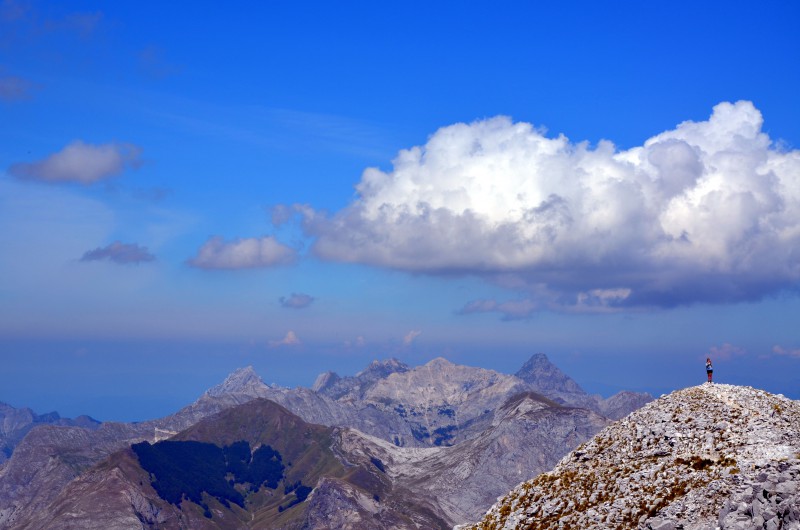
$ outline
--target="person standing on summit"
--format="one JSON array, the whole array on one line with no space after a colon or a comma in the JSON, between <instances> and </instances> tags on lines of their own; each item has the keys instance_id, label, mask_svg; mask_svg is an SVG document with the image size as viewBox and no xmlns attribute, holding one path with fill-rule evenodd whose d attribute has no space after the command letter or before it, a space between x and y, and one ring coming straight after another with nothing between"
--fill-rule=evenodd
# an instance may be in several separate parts
<instances>
[{"instance_id":1,"label":"person standing on summit","mask_svg":"<svg viewBox=\"0 0 800 530\"><path fill-rule=\"evenodd\" d=\"M709 356L706 361L706 370L709 384L710 383L712 382L713 367Z\"/></svg>"}]
</instances>

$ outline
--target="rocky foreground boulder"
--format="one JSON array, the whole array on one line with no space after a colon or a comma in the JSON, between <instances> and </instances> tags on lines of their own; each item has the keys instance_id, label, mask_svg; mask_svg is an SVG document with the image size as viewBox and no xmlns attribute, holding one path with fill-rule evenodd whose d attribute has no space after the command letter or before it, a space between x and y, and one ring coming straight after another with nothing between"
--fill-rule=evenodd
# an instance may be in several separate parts
<instances>
[{"instance_id":1,"label":"rocky foreground boulder","mask_svg":"<svg viewBox=\"0 0 800 530\"><path fill-rule=\"evenodd\" d=\"M564 457L554 469L518 486L491 508L480 522L456 528L481 530L534 528L538 530L558 529L719 530L798 530L800 524L800 402L748 387L719 384L705 384L674 392L655 401L608 427Z\"/></svg>"}]
</instances>

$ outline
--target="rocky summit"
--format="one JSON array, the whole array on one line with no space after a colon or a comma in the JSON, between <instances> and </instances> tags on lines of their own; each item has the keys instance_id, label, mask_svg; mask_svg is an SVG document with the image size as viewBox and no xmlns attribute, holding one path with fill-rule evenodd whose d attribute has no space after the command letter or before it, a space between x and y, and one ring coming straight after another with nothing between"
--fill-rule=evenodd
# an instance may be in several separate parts
<instances>
[{"instance_id":1,"label":"rocky summit","mask_svg":"<svg viewBox=\"0 0 800 530\"><path fill-rule=\"evenodd\" d=\"M496 503L479 523L457 527L463 529L547 529L730 530L798 530L800 523L800 402L748 387L709 383L668 394L606 428L563 458L554 469L518 486Z\"/></svg>"}]
</instances>

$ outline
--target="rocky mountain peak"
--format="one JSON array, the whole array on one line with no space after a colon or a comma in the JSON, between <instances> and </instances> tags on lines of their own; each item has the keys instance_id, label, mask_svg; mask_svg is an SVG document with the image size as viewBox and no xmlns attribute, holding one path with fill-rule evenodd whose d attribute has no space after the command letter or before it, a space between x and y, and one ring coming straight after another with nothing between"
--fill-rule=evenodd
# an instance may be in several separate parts
<instances>
[{"instance_id":1,"label":"rocky mountain peak","mask_svg":"<svg viewBox=\"0 0 800 530\"><path fill-rule=\"evenodd\" d=\"M456 365L447 359L443 357L438 357L433 359L424 365L423 366L430 369L438 369L436 370L449 369L454 367L458 365Z\"/></svg>"},{"instance_id":2,"label":"rocky mountain peak","mask_svg":"<svg viewBox=\"0 0 800 530\"><path fill-rule=\"evenodd\" d=\"M211 396L219 396L227 394L257 394L259 390L263 390L266 386L262 379L257 374L251 365L236 370L229 375L222 383L208 390L207 394Z\"/></svg>"},{"instance_id":3,"label":"rocky mountain peak","mask_svg":"<svg viewBox=\"0 0 800 530\"><path fill-rule=\"evenodd\" d=\"M800 521L800 402L749 387L719 384L705 384L674 392L648 404L605 429L562 459L554 469L518 486L496 504L478 525L464 528L509 528L532 527L544 530L559 528L701 529L742 530L754 528L799 528Z\"/></svg>"},{"instance_id":4,"label":"rocky mountain peak","mask_svg":"<svg viewBox=\"0 0 800 530\"><path fill-rule=\"evenodd\" d=\"M394 358L389 359L381 360L374 360L362 371L355 375L357 378L376 377L381 378L386 377L392 373L405 372L409 370L409 366Z\"/></svg>"},{"instance_id":5,"label":"rocky mountain peak","mask_svg":"<svg viewBox=\"0 0 800 530\"><path fill-rule=\"evenodd\" d=\"M581 387L573 380L552 363L546 355L542 353L537 353L532 356L516 373L515 375L538 389L549 392L554 391L574 393L585 393Z\"/></svg>"},{"instance_id":6,"label":"rocky mountain peak","mask_svg":"<svg viewBox=\"0 0 800 530\"><path fill-rule=\"evenodd\" d=\"M342 378L339 375L332 371L328 371L318 375L314 383L310 389L315 392L319 392L329 387L334 384Z\"/></svg>"}]
</instances>

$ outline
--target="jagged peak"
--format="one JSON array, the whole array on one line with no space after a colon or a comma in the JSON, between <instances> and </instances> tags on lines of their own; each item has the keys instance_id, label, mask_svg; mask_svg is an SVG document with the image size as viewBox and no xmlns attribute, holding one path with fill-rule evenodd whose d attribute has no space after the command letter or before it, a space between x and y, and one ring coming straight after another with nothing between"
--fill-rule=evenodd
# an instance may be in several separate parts
<instances>
[{"instance_id":1,"label":"jagged peak","mask_svg":"<svg viewBox=\"0 0 800 530\"><path fill-rule=\"evenodd\" d=\"M589 398L588 394L570 377L553 364L545 354L538 353L531 356L531 358L516 372L515 376L531 384L543 393L547 394L550 391L565 392L571 394L580 394L582 397Z\"/></svg>"},{"instance_id":2,"label":"jagged peak","mask_svg":"<svg viewBox=\"0 0 800 530\"><path fill-rule=\"evenodd\" d=\"M390 359L378 360L374 360L362 371L356 374L356 377L359 377L370 374L388 375L397 372L404 372L410 370L409 366L395 358L388 358Z\"/></svg>"},{"instance_id":3,"label":"jagged peak","mask_svg":"<svg viewBox=\"0 0 800 530\"><path fill-rule=\"evenodd\" d=\"M332 371L328 371L318 375L314 383L311 388L311 391L318 392L340 380L341 378L338 374Z\"/></svg>"},{"instance_id":4,"label":"jagged peak","mask_svg":"<svg viewBox=\"0 0 800 530\"><path fill-rule=\"evenodd\" d=\"M244 393L255 388L260 388L266 386L262 379L258 375L252 366L247 366L236 370L229 375L222 383L208 390L207 395L216 396L227 394Z\"/></svg>"},{"instance_id":5,"label":"jagged peak","mask_svg":"<svg viewBox=\"0 0 800 530\"><path fill-rule=\"evenodd\" d=\"M559 368L552 363L546 354L542 353L535 353L528 359L518 371L517 375L546 369L550 371L554 371L561 372Z\"/></svg>"}]
</instances>

